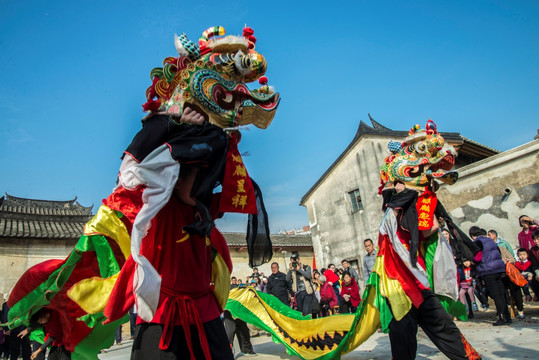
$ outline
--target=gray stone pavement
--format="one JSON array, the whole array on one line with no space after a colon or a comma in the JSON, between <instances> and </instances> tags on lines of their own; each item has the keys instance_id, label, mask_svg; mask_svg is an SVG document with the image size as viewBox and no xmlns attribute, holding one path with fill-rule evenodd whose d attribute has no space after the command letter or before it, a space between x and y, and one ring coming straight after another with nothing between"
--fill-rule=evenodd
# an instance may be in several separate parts
<instances>
[{"instance_id":1,"label":"gray stone pavement","mask_svg":"<svg viewBox=\"0 0 539 360\"><path fill-rule=\"evenodd\" d=\"M523 320L513 319L513 324L509 326L494 327L490 324L495 320L495 310L484 312L476 312L474 319L467 322L456 322L458 326L467 339L486 360L493 359L539 359L539 302L526 304L524 311L527 317ZM350 353L342 357L343 360L357 360L392 359L388 335L381 333L375 333L367 341ZM271 338L266 336L262 335L251 339L257 356L244 356L236 351L236 359L242 360L250 358L258 360L300 359L287 354L284 346L272 342ZM419 330L418 335L418 348L417 359L433 359L438 360L447 359L430 341L423 331ZM104 354L99 354L99 359L116 360L124 360L129 358L132 341L128 341L119 346L113 346ZM235 349L240 349L236 342ZM492 304L491 309L495 309Z\"/></svg>"}]
</instances>

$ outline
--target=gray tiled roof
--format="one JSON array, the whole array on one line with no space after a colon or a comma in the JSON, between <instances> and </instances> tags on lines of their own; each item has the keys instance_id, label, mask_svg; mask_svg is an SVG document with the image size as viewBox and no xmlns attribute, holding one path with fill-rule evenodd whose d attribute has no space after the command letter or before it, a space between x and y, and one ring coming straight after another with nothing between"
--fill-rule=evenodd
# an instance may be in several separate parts
<instances>
[{"instance_id":1,"label":"gray tiled roof","mask_svg":"<svg viewBox=\"0 0 539 360\"><path fill-rule=\"evenodd\" d=\"M312 247L312 237L309 235L291 235L275 234L271 234L270 237L271 238L273 247ZM245 233L222 233L227 242L228 246L247 246Z\"/></svg>"},{"instance_id":2,"label":"gray tiled roof","mask_svg":"<svg viewBox=\"0 0 539 360\"><path fill-rule=\"evenodd\" d=\"M0 237L5 238L29 238L52 239L78 238L82 234L83 226L92 216L91 207L85 207L76 202L76 199L67 201L56 201L29 199L16 197L6 194L5 197L0 198Z\"/></svg>"}]
</instances>

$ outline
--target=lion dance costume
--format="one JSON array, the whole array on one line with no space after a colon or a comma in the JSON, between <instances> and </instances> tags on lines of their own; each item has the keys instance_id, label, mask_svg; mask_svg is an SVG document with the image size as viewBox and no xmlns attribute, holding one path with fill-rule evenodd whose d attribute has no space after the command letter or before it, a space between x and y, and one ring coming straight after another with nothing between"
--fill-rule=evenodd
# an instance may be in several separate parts
<instances>
[{"instance_id":1,"label":"lion dance costume","mask_svg":"<svg viewBox=\"0 0 539 360\"><path fill-rule=\"evenodd\" d=\"M368 281L360 307L355 315L344 314L315 319L304 317L285 306L272 296L249 289L232 289L227 306L231 313L272 333L274 341L284 344L289 354L298 356L304 359L335 359L359 346L381 327L390 336L393 359L415 359L417 349L417 326L421 327L438 348L451 359L480 359L479 355L467 341L453 322L453 315L466 320L465 307L458 301L456 268L450 245L436 228L437 220L443 218L457 249L463 253L472 254L477 251L470 239L457 228L435 195L436 181L452 184L458 179L458 173L451 171L456 154L452 146L448 145L437 131L435 124L429 120L425 130L415 125L404 142L390 142L388 147L392 154L386 158L381 173L384 217L381 224L378 243L379 249L373 271Z\"/></svg>"},{"instance_id":2,"label":"lion dance costume","mask_svg":"<svg viewBox=\"0 0 539 360\"><path fill-rule=\"evenodd\" d=\"M99 350L112 345L115 329L125 321L129 309L136 303L139 317L132 355L133 359L148 359L173 354L178 358L233 359L220 317L227 300L232 265L225 239L214 226L213 220L225 212L249 213L247 236L250 266L255 266L270 260L272 254L267 218L260 190L247 173L237 146L240 126L251 124L264 129L272 122L280 98L267 83L265 58L255 50L256 39L252 29L244 28L242 36L226 36L223 27L212 27L205 31L196 45L183 34L174 40L179 56L164 59L162 67L151 69L152 84L146 92L147 101L142 108L149 113L142 121L142 128L124 153L116 188L84 228L84 233L67 259L46 261L29 269L17 283L9 298L9 324L11 328L28 323L32 315L44 307L58 313L61 335L55 340L71 353L72 359L95 359ZM188 108L205 118L201 124L184 123L183 116ZM262 86L252 91L245 84L258 80ZM182 201L181 193L187 193L190 201ZM220 184L222 193L213 193Z\"/></svg>"},{"instance_id":3,"label":"lion dance costume","mask_svg":"<svg viewBox=\"0 0 539 360\"><path fill-rule=\"evenodd\" d=\"M417 325L421 326L433 343L450 359L480 359L479 355L469 344L454 323L450 314L464 316L462 304L456 303L458 291L455 263L450 245L440 233L437 219L443 218L452 223L435 194L436 180L452 185L458 178L458 173L449 171L453 167L456 153L452 146L448 145L437 131L435 124L429 120L424 130L416 124L410 131L408 136L402 144L391 142L388 148L394 153L387 158L381 172L384 217L380 228L379 241L379 250L373 271L378 278L382 295L386 298L387 317L382 319L382 328L389 331L392 354L395 359L415 359L417 347ZM465 248L468 244L465 239L459 238L460 247Z\"/></svg>"}]
</instances>

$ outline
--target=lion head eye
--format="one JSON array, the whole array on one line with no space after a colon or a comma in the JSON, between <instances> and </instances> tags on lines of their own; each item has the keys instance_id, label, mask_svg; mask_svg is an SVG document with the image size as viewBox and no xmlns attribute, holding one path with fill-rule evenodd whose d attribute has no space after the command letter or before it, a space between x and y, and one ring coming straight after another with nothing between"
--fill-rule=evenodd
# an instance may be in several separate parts
<instances>
[{"instance_id":1,"label":"lion head eye","mask_svg":"<svg viewBox=\"0 0 539 360\"><path fill-rule=\"evenodd\" d=\"M416 144L415 147L416 152L420 154L425 154L427 150L427 146L424 142L420 142Z\"/></svg>"}]
</instances>

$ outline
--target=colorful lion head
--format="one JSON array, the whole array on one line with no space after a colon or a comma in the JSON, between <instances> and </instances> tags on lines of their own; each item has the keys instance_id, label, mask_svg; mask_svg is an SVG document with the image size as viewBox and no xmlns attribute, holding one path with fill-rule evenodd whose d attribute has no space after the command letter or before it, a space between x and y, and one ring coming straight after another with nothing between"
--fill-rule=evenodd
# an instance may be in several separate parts
<instances>
[{"instance_id":1,"label":"colorful lion head","mask_svg":"<svg viewBox=\"0 0 539 360\"><path fill-rule=\"evenodd\" d=\"M445 143L444 139L437 131L436 124L429 119L426 125L426 129L420 129L420 125L415 125L410 131L408 136L403 143L394 142L390 142L388 147L392 154L386 158L384 164L381 169L381 178L382 188L388 183L402 182L408 187L424 190L428 186L433 185L433 180L438 180L448 184L454 184L458 178L458 172L450 171L453 167L455 162L456 152L452 146Z\"/></svg>"},{"instance_id":2,"label":"colorful lion head","mask_svg":"<svg viewBox=\"0 0 539 360\"><path fill-rule=\"evenodd\" d=\"M167 57L163 62L163 67L153 69L150 74L153 83L146 91L147 102L142 107L147 111L168 115L178 122L184 109L188 105L206 115L209 122L224 128L252 124L263 129L269 126L275 114L279 101L279 94L274 92L263 75L266 71L267 65L265 58L255 50L256 39L252 29L245 28L242 36L224 36L225 29L219 26L210 28L203 33L198 45L191 41L183 34L174 40L180 57ZM258 79L262 87L251 91L245 84Z\"/></svg>"}]
</instances>

